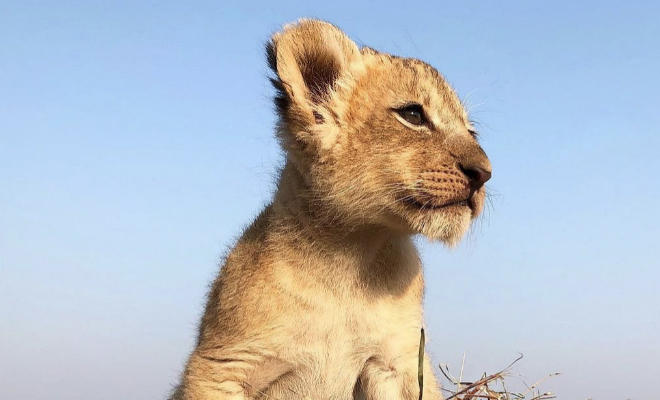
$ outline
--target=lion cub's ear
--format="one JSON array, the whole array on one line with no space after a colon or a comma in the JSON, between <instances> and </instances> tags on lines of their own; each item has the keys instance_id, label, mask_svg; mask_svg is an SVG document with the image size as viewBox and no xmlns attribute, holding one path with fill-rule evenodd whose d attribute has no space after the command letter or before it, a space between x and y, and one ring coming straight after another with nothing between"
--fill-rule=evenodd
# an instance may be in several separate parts
<instances>
[{"instance_id":1,"label":"lion cub's ear","mask_svg":"<svg viewBox=\"0 0 660 400\"><path fill-rule=\"evenodd\" d=\"M327 100L337 81L349 73L350 64L361 58L360 49L341 30L329 23L317 20L301 19L298 23L285 26L284 31L274 34L267 45L267 54L269 65L279 78L272 81L280 92L276 102L280 114L289 121L307 125L322 121L319 111Z\"/></svg>"}]
</instances>

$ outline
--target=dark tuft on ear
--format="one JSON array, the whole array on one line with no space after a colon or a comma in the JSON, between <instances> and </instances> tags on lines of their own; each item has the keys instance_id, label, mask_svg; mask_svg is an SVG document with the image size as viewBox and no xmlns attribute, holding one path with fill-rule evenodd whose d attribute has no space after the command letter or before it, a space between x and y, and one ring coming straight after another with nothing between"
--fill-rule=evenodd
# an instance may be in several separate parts
<instances>
[{"instance_id":1,"label":"dark tuft on ear","mask_svg":"<svg viewBox=\"0 0 660 400\"><path fill-rule=\"evenodd\" d=\"M272 40L268 42L267 42L265 46L266 56L267 62L272 71L276 74L277 74L277 58L275 46L273 41Z\"/></svg>"},{"instance_id":2,"label":"dark tuft on ear","mask_svg":"<svg viewBox=\"0 0 660 400\"><path fill-rule=\"evenodd\" d=\"M274 102L276 110L280 115L284 115L290 104L289 97L285 89L283 84L277 75L277 59L275 47L273 42L269 41L265 46L267 63L276 77L269 79L276 91Z\"/></svg>"}]
</instances>

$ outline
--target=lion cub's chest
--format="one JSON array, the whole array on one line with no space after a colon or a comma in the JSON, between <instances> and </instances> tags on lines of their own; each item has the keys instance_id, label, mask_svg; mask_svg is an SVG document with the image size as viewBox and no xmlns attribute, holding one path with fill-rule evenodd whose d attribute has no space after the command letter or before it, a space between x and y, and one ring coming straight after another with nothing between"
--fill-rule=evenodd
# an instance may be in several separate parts
<instances>
[{"instance_id":1,"label":"lion cub's chest","mask_svg":"<svg viewBox=\"0 0 660 400\"><path fill-rule=\"evenodd\" d=\"M375 300L360 298L337 298L318 292L306 294L306 312L295 316L287 345L281 355L294 365L291 373L284 377L271 388L273 396L279 398L291 398L291 393L300 390L303 398L322 399L352 399L354 387L367 362L381 363L383 369L396 369L397 365L417 356L421 319L420 306L415 299L386 297Z\"/></svg>"}]
</instances>

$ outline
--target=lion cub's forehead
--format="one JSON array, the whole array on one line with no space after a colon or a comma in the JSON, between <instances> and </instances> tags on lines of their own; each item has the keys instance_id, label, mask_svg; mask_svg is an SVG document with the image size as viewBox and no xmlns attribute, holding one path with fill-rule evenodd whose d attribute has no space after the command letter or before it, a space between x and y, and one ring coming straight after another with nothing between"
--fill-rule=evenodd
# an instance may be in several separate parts
<instances>
[{"instance_id":1,"label":"lion cub's forehead","mask_svg":"<svg viewBox=\"0 0 660 400\"><path fill-rule=\"evenodd\" d=\"M378 100L393 103L386 105L392 107L408 103L418 103L424 106L436 123L446 123L458 119L463 123L468 123L466 110L453 89L436 69L427 63L417 59L400 57L377 52L368 48L363 54L366 60L367 77L371 77L366 85L360 85L362 90L371 91Z\"/></svg>"}]
</instances>

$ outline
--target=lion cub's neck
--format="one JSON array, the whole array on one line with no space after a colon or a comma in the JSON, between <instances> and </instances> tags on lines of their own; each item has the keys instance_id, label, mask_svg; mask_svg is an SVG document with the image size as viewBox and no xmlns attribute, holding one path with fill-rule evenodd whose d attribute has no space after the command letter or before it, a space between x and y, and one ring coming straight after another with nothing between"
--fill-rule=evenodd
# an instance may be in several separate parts
<instances>
[{"instance_id":1,"label":"lion cub's neck","mask_svg":"<svg viewBox=\"0 0 660 400\"><path fill-rule=\"evenodd\" d=\"M325 202L312 198L305 179L292 163L288 162L282 172L274 200L269 210L270 229L272 234L270 244L280 256L286 258L289 264L295 265L298 271L336 288L354 290L356 285L369 291L394 291L403 290L413 279L421 274L421 267L416 249L409 235L405 235L382 227L371 226L353 227L343 223L340 216L334 215L322 206Z\"/></svg>"}]
</instances>

